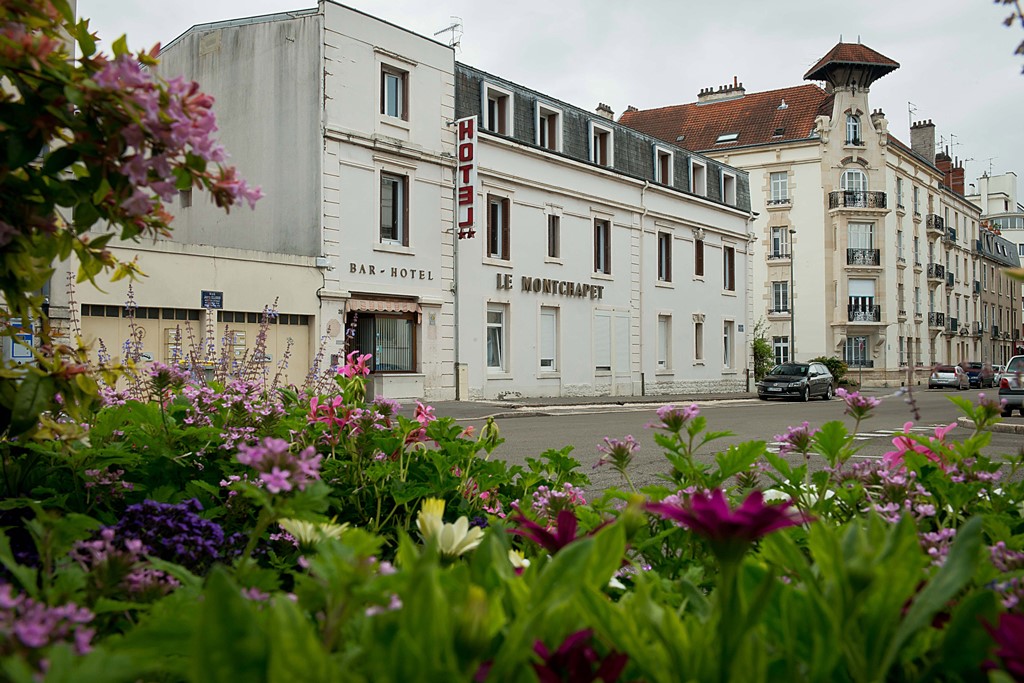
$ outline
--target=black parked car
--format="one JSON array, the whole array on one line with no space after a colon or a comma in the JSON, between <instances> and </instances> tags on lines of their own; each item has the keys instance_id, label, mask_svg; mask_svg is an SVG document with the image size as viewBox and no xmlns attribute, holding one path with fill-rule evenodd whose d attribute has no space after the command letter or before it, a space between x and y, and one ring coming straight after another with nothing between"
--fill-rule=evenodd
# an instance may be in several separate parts
<instances>
[{"instance_id":1,"label":"black parked car","mask_svg":"<svg viewBox=\"0 0 1024 683\"><path fill-rule=\"evenodd\" d=\"M823 363L785 363L777 366L757 384L758 397L762 400L781 397L796 398L802 401L806 401L815 396L819 396L825 400L830 400L834 394L834 378Z\"/></svg>"}]
</instances>

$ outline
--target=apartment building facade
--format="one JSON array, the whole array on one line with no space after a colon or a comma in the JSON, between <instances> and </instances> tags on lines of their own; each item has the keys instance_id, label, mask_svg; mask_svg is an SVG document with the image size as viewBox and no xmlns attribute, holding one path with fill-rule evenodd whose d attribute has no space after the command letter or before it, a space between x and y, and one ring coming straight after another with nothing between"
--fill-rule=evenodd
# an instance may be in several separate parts
<instances>
[{"instance_id":1,"label":"apartment building facade","mask_svg":"<svg viewBox=\"0 0 1024 683\"><path fill-rule=\"evenodd\" d=\"M984 309L972 277L990 259L978 248L980 211L963 197L963 168L944 153L936 153L934 123L925 120L912 125L910 145L891 136L883 111L870 109L869 92L877 81L900 66L897 62L862 44L839 43L803 76L814 83L750 94L740 82L700 91L697 102L643 111L630 107L619 121L664 140L672 140L750 173L756 238L752 261L755 319L764 319L777 361L834 355L861 371L866 382L897 386L907 380L907 367L922 370L931 364L981 358L984 344L971 325L984 319Z\"/></svg>"}]
</instances>

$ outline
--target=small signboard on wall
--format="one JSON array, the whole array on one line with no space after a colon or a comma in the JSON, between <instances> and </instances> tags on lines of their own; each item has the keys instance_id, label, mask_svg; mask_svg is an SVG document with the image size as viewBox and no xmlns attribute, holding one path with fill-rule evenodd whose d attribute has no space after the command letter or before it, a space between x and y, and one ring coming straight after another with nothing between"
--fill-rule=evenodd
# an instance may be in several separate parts
<instances>
[{"instance_id":1,"label":"small signboard on wall","mask_svg":"<svg viewBox=\"0 0 1024 683\"><path fill-rule=\"evenodd\" d=\"M223 291L201 290L201 307L204 309L223 309Z\"/></svg>"}]
</instances>

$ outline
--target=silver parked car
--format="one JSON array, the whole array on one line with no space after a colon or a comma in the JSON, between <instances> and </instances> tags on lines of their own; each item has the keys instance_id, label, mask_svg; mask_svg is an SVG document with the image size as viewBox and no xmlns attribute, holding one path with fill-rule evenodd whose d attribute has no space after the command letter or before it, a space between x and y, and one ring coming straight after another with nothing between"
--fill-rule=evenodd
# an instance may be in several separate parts
<instances>
[{"instance_id":1,"label":"silver parked car","mask_svg":"<svg viewBox=\"0 0 1024 683\"><path fill-rule=\"evenodd\" d=\"M929 380L928 389L943 388L953 388L959 390L965 390L970 388L970 380L968 375L960 365L937 365L933 367Z\"/></svg>"},{"instance_id":2,"label":"silver parked car","mask_svg":"<svg viewBox=\"0 0 1024 683\"><path fill-rule=\"evenodd\" d=\"M999 381L999 399L1006 402L1002 413L1002 417L1010 417L1015 409L1024 417L1024 355L1017 355L1009 359Z\"/></svg>"}]
</instances>

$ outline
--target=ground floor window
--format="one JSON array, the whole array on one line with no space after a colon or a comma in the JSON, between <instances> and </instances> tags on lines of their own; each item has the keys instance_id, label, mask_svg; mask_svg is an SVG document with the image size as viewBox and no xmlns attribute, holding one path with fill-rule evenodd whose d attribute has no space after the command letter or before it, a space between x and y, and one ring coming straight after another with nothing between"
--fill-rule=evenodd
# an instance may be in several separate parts
<instances>
[{"instance_id":1,"label":"ground floor window","mask_svg":"<svg viewBox=\"0 0 1024 683\"><path fill-rule=\"evenodd\" d=\"M557 370L557 351L558 309L553 307L542 307L540 314L540 370L547 372L553 372Z\"/></svg>"},{"instance_id":2,"label":"ground floor window","mask_svg":"<svg viewBox=\"0 0 1024 683\"><path fill-rule=\"evenodd\" d=\"M486 329L486 356L488 369L502 371L506 370L506 360L504 352L505 344L507 308L502 305L490 305L487 310Z\"/></svg>"},{"instance_id":3,"label":"ground floor window","mask_svg":"<svg viewBox=\"0 0 1024 683\"><path fill-rule=\"evenodd\" d=\"M723 325L723 366L730 369L733 365L733 351L734 329L734 323L731 321L725 321Z\"/></svg>"},{"instance_id":4,"label":"ground floor window","mask_svg":"<svg viewBox=\"0 0 1024 683\"><path fill-rule=\"evenodd\" d=\"M349 329L355 328L354 341L358 352L372 355L370 366L372 372L414 372L416 368L416 322L413 314L391 315L360 313L355 313L350 316Z\"/></svg>"},{"instance_id":5,"label":"ground floor window","mask_svg":"<svg viewBox=\"0 0 1024 683\"><path fill-rule=\"evenodd\" d=\"M868 366L867 358L868 340L867 336L851 336L846 339L844 357L844 362L851 367L864 367Z\"/></svg>"},{"instance_id":6,"label":"ground floor window","mask_svg":"<svg viewBox=\"0 0 1024 683\"><path fill-rule=\"evenodd\" d=\"M774 336L772 339L772 345L774 361L775 365L788 363L790 360L789 336Z\"/></svg>"},{"instance_id":7,"label":"ground floor window","mask_svg":"<svg viewBox=\"0 0 1024 683\"><path fill-rule=\"evenodd\" d=\"M658 322L657 351L657 370L668 370L671 366L670 362L671 352L671 316L667 315L658 315Z\"/></svg>"}]
</instances>

